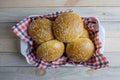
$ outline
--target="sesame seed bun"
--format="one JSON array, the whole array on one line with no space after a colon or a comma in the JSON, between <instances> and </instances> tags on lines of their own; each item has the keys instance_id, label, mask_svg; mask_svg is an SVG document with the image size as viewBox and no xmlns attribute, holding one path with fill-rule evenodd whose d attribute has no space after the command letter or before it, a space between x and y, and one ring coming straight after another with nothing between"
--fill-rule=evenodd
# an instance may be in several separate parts
<instances>
[{"instance_id":1,"label":"sesame seed bun","mask_svg":"<svg viewBox=\"0 0 120 80\"><path fill-rule=\"evenodd\" d=\"M38 44L40 44L46 41L53 39L52 28L51 30L52 22L51 21L45 18L38 18L37 20L33 20L28 27L28 33L31 38Z\"/></svg>"},{"instance_id":2,"label":"sesame seed bun","mask_svg":"<svg viewBox=\"0 0 120 80\"><path fill-rule=\"evenodd\" d=\"M78 39L75 41L68 44L67 43L66 53L68 57L69 58L75 62L82 62L86 61L91 58L92 54L93 56L94 50L95 50L94 45L90 39L86 38L81 38L79 39Z\"/></svg>"},{"instance_id":3,"label":"sesame seed bun","mask_svg":"<svg viewBox=\"0 0 120 80\"><path fill-rule=\"evenodd\" d=\"M45 61L53 61L58 59L63 55L64 49L64 44L62 42L55 40L52 40L45 42L40 45L37 49L37 54L39 58Z\"/></svg>"},{"instance_id":4,"label":"sesame seed bun","mask_svg":"<svg viewBox=\"0 0 120 80\"><path fill-rule=\"evenodd\" d=\"M83 27L83 22L80 16L74 13L70 12L65 12L67 13L64 13L57 17L54 23L53 27L53 31L54 35L56 38L57 39L60 41L67 43L70 42L74 41L79 38L82 33Z\"/></svg>"}]
</instances>

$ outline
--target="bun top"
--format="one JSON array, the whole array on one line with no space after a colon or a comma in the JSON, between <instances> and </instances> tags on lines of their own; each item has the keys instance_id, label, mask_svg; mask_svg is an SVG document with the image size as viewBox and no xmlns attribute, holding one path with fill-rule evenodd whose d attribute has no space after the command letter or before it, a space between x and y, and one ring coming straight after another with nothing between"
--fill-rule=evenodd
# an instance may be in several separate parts
<instances>
[{"instance_id":1,"label":"bun top","mask_svg":"<svg viewBox=\"0 0 120 80\"><path fill-rule=\"evenodd\" d=\"M89 58L90 60L90 58L93 54L95 49L94 46L94 45L90 39L86 38L81 38L79 39L78 39L75 41L68 44L67 43L66 53L68 57L69 58L74 61L76 62L80 62L87 61Z\"/></svg>"},{"instance_id":2,"label":"bun top","mask_svg":"<svg viewBox=\"0 0 120 80\"><path fill-rule=\"evenodd\" d=\"M83 29L83 22L80 16L74 13L70 12L65 12L67 13L64 13L57 17L54 23L53 27L53 31L54 35L56 38L57 39L60 41L65 42L70 42L75 40L80 37L81 34Z\"/></svg>"},{"instance_id":3,"label":"bun top","mask_svg":"<svg viewBox=\"0 0 120 80\"><path fill-rule=\"evenodd\" d=\"M51 21L45 18L38 18L37 20L33 20L28 27L28 33L31 38L38 44L42 44L40 43L53 39L52 28L51 30L52 22Z\"/></svg>"},{"instance_id":4,"label":"bun top","mask_svg":"<svg viewBox=\"0 0 120 80\"><path fill-rule=\"evenodd\" d=\"M56 40L52 40L45 42L40 45L37 49L37 53L38 57L45 61L53 61L60 58L62 55L64 51L64 44L63 43Z\"/></svg>"}]
</instances>

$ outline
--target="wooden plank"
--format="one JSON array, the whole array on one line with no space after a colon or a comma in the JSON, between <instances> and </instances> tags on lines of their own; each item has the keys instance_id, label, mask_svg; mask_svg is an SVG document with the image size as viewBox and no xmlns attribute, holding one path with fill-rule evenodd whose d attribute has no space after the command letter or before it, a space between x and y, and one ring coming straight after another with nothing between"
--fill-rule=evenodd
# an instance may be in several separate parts
<instances>
[{"instance_id":1,"label":"wooden plank","mask_svg":"<svg viewBox=\"0 0 120 80\"><path fill-rule=\"evenodd\" d=\"M119 33L120 29L120 21L101 21L101 25L104 27L105 31L105 37L108 38L120 38L120 31Z\"/></svg>"},{"instance_id":2,"label":"wooden plank","mask_svg":"<svg viewBox=\"0 0 120 80\"><path fill-rule=\"evenodd\" d=\"M12 31L12 26L14 26L17 22L10 23L4 22L2 23L0 23L0 38L4 39L5 38L9 38L9 39L13 38L17 38L17 37Z\"/></svg>"},{"instance_id":3,"label":"wooden plank","mask_svg":"<svg viewBox=\"0 0 120 80\"><path fill-rule=\"evenodd\" d=\"M1 0L0 5L1 8L9 8L13 7L11 8L22 7L20 8L29 7L44 7L48 6L46 7L51 6L96 6L94 7L98 6L96 7L101 6L120 6L120 1L118 0L105 0L107 1L101 0L90 0L92 1L86 0L43 0L45 1L41 0L34 0L36 1L30 0L32 1L28 0L23 0L19 1L13 0Z\"/></svg>"},{"instance_id":4,"label":"wooden plank","mask_svg":"<svg viewBox=\"0 0 120 80\"><path fill-rule=\"evenodd\" d=\"M105 41L105 52L120 52L120 41L119 43L120 39L120 38L106 38Z\"/></svg>"},{"instance_id":5,"label":"wooden plank","mask_svg":"<svg viewBox=\"0 0 120 80\"><path fill-rule=\"evenodd\" d=\"M16 22L14 23L3 23L1 24L0 22L0 52L18 52L20 51L20 47L18 46L20 46L18 37L14 34L12 33L11 26L16 24ZM101 22L105 29L106 33L106 37L105 41L106 39L105 48L105 52L120 52L120 41L119 43L120 37L120 32L119 34L120 28L120 22L118 21L119 22L109 21L111 22L105 21L103 21Z\"/></svg>"},{"instance_id":6,"label":"wooden plank","mask_svg":"<svg viewBox=\"0 0 120 80\"><path fill-rule=\"evenodd\" d=\"M0 53L0 66L30 66L32 65L28 65L24 57L19 53ZM119 63L120 59L120 53L118 52L119 53L115 52L110 52L112 53L108 52L110 53L104 53L104 54L107 58L110 63L109 62L110 67L120 67L120 61Z\"/></svg>"},{"instance_id":7,"label":"wooden plank","mask_svg":"<svg viewBox=\"0 0 120 80\"><path fill-rule=\"evenodd\" d=\"M92 80L102 80L100 79L105 80L107 79L112 80L119 80L120 78L120 68L109 68L97 70L92 72L89 70L82 68L63 68L53 69L47 70L45 75L41 75L41 71L36 69L32 67L0 67L0 79L5 80L9 80L7 79L12 80L74 80L72 79L81 80L79 79L84 80L88 80L89 77Z\"/></svg>"},{"instance_id":8,"label":"wooden plank","mask_svg":"<svg viewBox=\"0 0 120 80\"><path fill-rule=\"evenodd\" d=\"M16 39L0 39L0 52L20 52L20 42L18 38Z\"/></svg>"},{"instance_id":9,"label":"wooden plank","mask_svg":"<svg viewBox=\"0 0 120 80\"><path fill-rule=\"evenodd\" d=\"M24 57L19 53L0 53L0 66L32 66L28 64L27 63Z\"/></svg>"},{"instance_id":10,"label":"wooden plank","mask_svg":"<svg viewBox=\"0 0 120 80\"><path fill-rule=\"evenodd\" d=\"M120 15L119 17L120 10L119 10L120 8L118 7L56 7L58 8L54 7L52 8L11 8L7 9L9 8L4 9L0 9L0 15L1 19L0 17L0 22L17 22L21 20L30 15L40 15L47 14L49 13L63 10L72 9L73 11L81 16L84 16L82 17L87 16L87 17L90 16L97 17L102 21L120 21Z\"/></svg>"},{"instance_id":11,"label":"wooden plank","mask_svg":"<svg viewBox=\"0 0 120 80\"><path fill-rule=\"evenodd\" d=\"M109 62L109 66L114 67L119 67L120 65L119 58L120 60L120 53L118 52L110 52L108 53L104 53L104 55L107 59ZM117 60L118 60L118 61L117 62Z\"/></svg>"}]
</instances>

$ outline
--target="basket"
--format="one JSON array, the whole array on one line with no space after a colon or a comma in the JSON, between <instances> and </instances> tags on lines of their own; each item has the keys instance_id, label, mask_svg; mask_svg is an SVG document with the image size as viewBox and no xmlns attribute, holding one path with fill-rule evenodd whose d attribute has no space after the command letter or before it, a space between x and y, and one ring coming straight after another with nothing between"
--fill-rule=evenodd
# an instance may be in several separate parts
<instances>
[{"instance_id":1,"label":"basket","mask_svg":"<svg viewBox=\"0 0 120 80\"><path fill-rule=\"evenodd\" d=\"M75 63L69 60L68 59L67 57L63 56L59 59L50 63L40 60L38 60L34 57L34 53L31 51L35 51L33 49L33 41L27 34L27 28L31 21L37 18L42 17L46 17L50 19L51 20L55 20L55 18L64 12L71 12L71 10L66 10L68 11L61 11L50 14L44 15L40 16L42 15L32 15L26 18L18 23L14 26L12 28L13 32L21 39L20 42L21 54L25 57L27 62L29 63L27 64L31 64L35 66L40 69L45 69L52 68L50 67L56 68L60 66L79 66L84 65L82 66L90 67L92 69L96 69L94 70L98 69L103 68L108 66L108 61L107 61L105 56L103 56L104 50L105 33L104 28L102 27L98 18L90 17L84 17L82 18L84 23L85 28L87 29L90 35L90 37L94 37L92 38L91 38L93 42L95 45L95 52L94 54L88 61L80 63Z\"/></svg>"}]
</instances>

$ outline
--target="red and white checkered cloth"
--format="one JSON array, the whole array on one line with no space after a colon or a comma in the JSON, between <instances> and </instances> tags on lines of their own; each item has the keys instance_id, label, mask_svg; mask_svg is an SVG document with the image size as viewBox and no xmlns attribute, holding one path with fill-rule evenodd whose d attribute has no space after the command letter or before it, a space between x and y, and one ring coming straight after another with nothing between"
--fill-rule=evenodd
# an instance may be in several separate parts
<instances>
[{"instance_id":1,"label":"red and white checkered cloth","mask_svg":"<svg viewBox=\"0 0 120 80\"><path fill-rule=\"evenodd\" d=\"M101 43L99 39L99 25L97 19L96 19L92 17L84 17L82 18L84 23L85 28L88 30L90 37L90 38L93 42L95 46L95 50L94 54L88 61L80 63L76 63L71 61L64 55L59 59L50 63L43 61L37 58L36 55L34 47L34 45L33 41L27 33L27 28L32 21L33 20L37 19L38 18L45 17L53 21L55 20L57 16L58 16L64 12L67 12L65 11L59 11L61 12L56 12L51 14L40 16L38 16L28 17L18 23L14 26L12 28L13 31L18 37L29 45L27 50L26 51L27 56L30 62L31 63L35 66L39 68L40 69L46 69L51 67L56 68L62 65L66 65L66 63L68 63L74 65L83 65L89 67L93 69L98 69L103 68L108 66L108 60L107 62L106 57L102 56L104 55L100 53ZM69 13L71 11L70 9Z\"/></svg>"}]
</instances>

